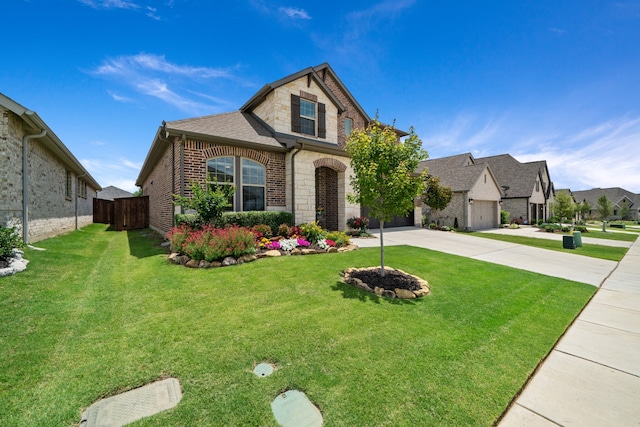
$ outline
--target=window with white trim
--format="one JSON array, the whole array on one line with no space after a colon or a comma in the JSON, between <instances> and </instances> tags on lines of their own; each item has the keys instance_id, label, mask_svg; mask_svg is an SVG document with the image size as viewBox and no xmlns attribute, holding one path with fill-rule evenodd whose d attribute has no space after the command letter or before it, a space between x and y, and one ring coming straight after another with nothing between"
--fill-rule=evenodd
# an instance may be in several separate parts
<instances>
[{"instance_id":1,"label":"window with white trim","mask_svg":"<svg viewBox=\"0 0 640 427\"><path fill-rule=\"evenodd\" d=\"M304 99L300 99L300 132L304 134L316 136L315 128L316 124L316 106L315 102L309 101Z\"/></svg>"},{"instance_id":2,"label":"window with white trim","mask_svg":"<svg viewBox=\"0 0 640 427\"><path fill-rule=\"evenodd\" d=\"M344 128L345 136L349 136L352 130L353 122L354 121L350 118L345 118L344 123Z\"/></svg>"}]
</instances>

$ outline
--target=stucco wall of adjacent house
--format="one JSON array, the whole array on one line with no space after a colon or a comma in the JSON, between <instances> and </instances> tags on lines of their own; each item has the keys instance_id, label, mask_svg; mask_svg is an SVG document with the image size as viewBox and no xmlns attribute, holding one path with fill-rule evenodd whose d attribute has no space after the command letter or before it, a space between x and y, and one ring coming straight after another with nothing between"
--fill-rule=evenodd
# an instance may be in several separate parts
<instances>
[{"instance_id":1,"label":"stucco wall of adjacent house","mask_svg":"<svg viewBox=\"0 0 640 427\"><path fill-rule=\"evenodd\" d=\"M530 203L543 204L546 202L546 197L544 192L543 185L539 178L537 176L535 185L533 189L532 194L529 201Z\"/></svg>"},{"instance_id":2,"label":"stucco wall of adjacent house","mask_svg":"<svg viewBox=\"0 0 640 427\"><path fill-rule=\"evenodd\" d=\"M489 172L485 171L471 189L468 193L468 197L477 200L482 200L499 201L501 197L501 191L498 185L492 178Z\"/></svg>"},{"instance_id":3,"label":"stucco wall of adjacent house","mask_svg":"<svg viewBox=\"0 0 640 427\"><path fill-rule=\"evenodd\" d=\"M324 159L333 159L345 165L345 171L338 172L338 230L346 230L346 220L351 217L360 215L360 205L347 202L346 197L352 190L350 183L350 177L353 173L347 157L326 154L303 150L298 153L295 158L295 220L296 224L312 222L316 220L316 183L314 162ZM288 185L286 191L286 210L292 212L292 186ZM291 177L291 159L292 153L288 153L286 160L286 171L287 177ZM319 162L325 164L330 162Z\"/></svg>"},{"instance_id":4,"label":"stucco wall of adjacent house","mask_svg":"<svg viewBox=\"0 0 640 427\"><path fill-rule=\"evenodd\" d=\"M71 172L71 194L66 194L66 178L68 169L63 162L56 157L37 139L31 139L28 144L29 196L28 216L29 220L28 235L29 242L35 242L75 229L76 223L76 209L78 228L93 222L93 199L96 195L96 190L88 186L86 197L78 197L76 207L77 175ZM22 184L22 142L25 135L20 118L11 112L3 109L0 130L2 137L2 158L9 161L3 163L0 179L0 224L7 226L16 226L22 234L23 199Z\"/></svg>"},{"instance_id":5,"label":"stucco wall of adjacent house","mask_svg":"<svg viewBox=\"0 0 640 427\"><path fill-rule=\"evenodd\" d=\"M307 86L307 77L305 76L277 88L269 94L263 102L253 110L254 113L278 132L291 134L291 94L298 95L302 92L306 92L317 96L317 101L324 104L326 109L326 138L319 138L308 135L304 135L305 138L315 139L319 141L338 144L338 110L331 100L312 78L310 87Z\"/></svg>"}]
</instances>

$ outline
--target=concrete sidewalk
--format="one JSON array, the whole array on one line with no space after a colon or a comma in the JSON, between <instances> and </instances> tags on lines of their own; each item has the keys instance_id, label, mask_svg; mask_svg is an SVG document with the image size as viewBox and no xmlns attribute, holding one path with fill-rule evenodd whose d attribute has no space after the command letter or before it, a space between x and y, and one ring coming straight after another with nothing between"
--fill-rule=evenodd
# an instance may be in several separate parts
<instances>
[{"instance_id":1,"label":"concrete sidewalk","mask_svg":"<svg viewBox=\"0 0 640 427\"><path fill-rule=\"evenodd\" d=\"M547 275L599 286L616 266L616 262L567 253L542 249L478 237L462 233L447 232L410 227L404 227L386 230L384 234L385 246L408 245L425 248L508 266ZM372 229L375 239L352 238L353 243L361 247L380 247L379 233Z\"/></svg>"},{"instance_id":2,"label":"concrete sidewalk","mask_svg":"<svg viewBox=\"0 0 640 427\"><path fill-rule=\"evenodd\" d=\"M571 254L528 247L466 235L408 227L401 229L393 229L384 233L385 246L404 244L436 250L590 284L600 287L595 295L532 377L498 425L502 427L533 426L640 426L640 240L636 240L620 263ZM351 239L360 247L379 247L380 239Z\"/></svg>"},{"instance_id":3,"label":"concrete sidewalk","mask_svg":"<svg viewBox=\"0 0 640 427\"><path fill-rule=\"evenodd\" d=\"M623 259L539 368L500 423L500 427L523 426L636 426L640 425L640 241L636 240Z\"/></svg>"}]
</instances>

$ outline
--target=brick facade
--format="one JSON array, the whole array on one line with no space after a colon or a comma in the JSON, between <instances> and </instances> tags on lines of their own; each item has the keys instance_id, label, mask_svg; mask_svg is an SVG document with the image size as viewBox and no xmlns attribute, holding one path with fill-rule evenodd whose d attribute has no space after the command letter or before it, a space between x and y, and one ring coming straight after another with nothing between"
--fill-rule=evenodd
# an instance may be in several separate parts
<instances>
[{"instance_id":1,"label":"brick facade","mask_svg":"<svg viewBox=\"0 0 640 427\"><path fill-rule=\"evenodd\" d=\"M324 79L324 82L346 109L341 115L337 122L338 130L338 145L343 148L346 146L346 141L344 121L345 118L351 118L353 121L353 129L366 127L368 123L366 118L360 113L351 100L350 96L342 90L340 86L331 73L321 73Z\"/></svg>"},{"instance_id":2,"label":"brick facade","mask_svg":"<svg viewBox=\"0 0 640 427\"><path fill-rule=\"evenodd\" d=\"M66 191L66 180L68 167L50 151L37 139L30 139L28 143L29 197L29 213L28 241L34 242L76 229L76 201L78 228L93 222L93 200L96 196L96 190L88 185L86 197L76 197L78 178L76 174L71 171L71 193L67 198ZM24 131L20 117L8 110L0 109L0 156L2 163L0 170L0 226L15 226L22 232L23 203L22 152L23 137L28 134Z\"/></svg>"}]
</instances>

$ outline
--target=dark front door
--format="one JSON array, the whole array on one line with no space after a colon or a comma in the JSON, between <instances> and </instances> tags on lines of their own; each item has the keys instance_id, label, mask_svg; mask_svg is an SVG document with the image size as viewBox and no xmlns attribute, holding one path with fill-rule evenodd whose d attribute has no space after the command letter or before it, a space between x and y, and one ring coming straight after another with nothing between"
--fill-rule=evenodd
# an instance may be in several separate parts
<instances>
[{"instance_id":1,"label":"dark front door","mask_svg":"<svg viewBox=\"0 0 640 427\"><path fill-rule=\"evenodd\" d=\"M318 212L317 218L322 228L329 230L338 230L338 172L328 167L320 167L315 170L316 200L316 212Z\"/></svg>"}]
</instances>

